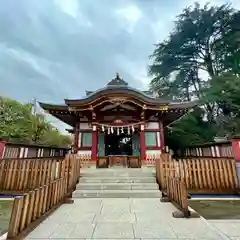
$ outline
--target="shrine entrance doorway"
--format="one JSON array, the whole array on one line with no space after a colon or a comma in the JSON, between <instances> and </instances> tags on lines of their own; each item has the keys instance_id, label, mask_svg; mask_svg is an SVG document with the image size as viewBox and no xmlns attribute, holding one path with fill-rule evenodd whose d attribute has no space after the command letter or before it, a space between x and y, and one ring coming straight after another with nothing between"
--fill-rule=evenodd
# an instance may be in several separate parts
<instances>
[{"instance_id":1,"label":"shrine entrance doorway","mask_svg":"<svg viewBox=\"0 0 240 240\"><path fill-rule=\"evenodd\" d=\"M105 150L105 154L106 156L117 155L132 155L132 137L131 133L130 135L126 133L121 133L118 135L115 133L111 134L105 134L105 146L106 146Z\"/></svg>"},{"instance_id":2,"label":"shrine entrance doorway","mask_svg":"<svg viewBox=\"0 0 240 240\"><path fill-rule=\"evenodd\" d=\"M98 136L98 156L96 165L100 168L109 167L140 167L141 163L140 158L140 133L138 128L135 128L135 131L130 131L126 129L114 131L99 131Z\"/></svg>"},{"instance_id":3,"label":"shrine entrance doorway","mask_svg":"<svg viewBox=\"0 0 240 240\"><path fill-rule=\"evenodd\" d=\"M122 133L116 134L115 132L110 134L105 134L105 155L108 156L109 160L109 166L121 166L126 167L128 163L128 156L132 156L132 134Z\"/></svg>"}]
</instances>

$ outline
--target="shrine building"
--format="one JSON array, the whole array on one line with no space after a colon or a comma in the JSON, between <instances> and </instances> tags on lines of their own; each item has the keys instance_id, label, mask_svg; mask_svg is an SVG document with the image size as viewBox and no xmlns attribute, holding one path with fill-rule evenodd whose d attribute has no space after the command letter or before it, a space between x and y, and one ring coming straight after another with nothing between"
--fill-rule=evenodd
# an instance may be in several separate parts
<instances>
[{"instance_id":1,"label":"shrine building","mask_svg":"<svg viewBox=\"0 0 240 240\"><path fill-rule=\"evenodd\" d=\"M149 156L158 155L165 151L164 132L164 128L185 114L197 105L197 102L176 102L154 97L150 92L144 91L140 91L131 87L117 74L115 79L111 80L104 88L93 91L86 91L86 97L79 99L65 99L65 105L58 105L39 102L40 106L50 114L72 127L71 131L74 135L74 153L81 155L89 155L92 161L96 161L97 167L106 167L116 165L121 165L131 167L140 167L142 162Z\"/></svg>"}]
</instances>

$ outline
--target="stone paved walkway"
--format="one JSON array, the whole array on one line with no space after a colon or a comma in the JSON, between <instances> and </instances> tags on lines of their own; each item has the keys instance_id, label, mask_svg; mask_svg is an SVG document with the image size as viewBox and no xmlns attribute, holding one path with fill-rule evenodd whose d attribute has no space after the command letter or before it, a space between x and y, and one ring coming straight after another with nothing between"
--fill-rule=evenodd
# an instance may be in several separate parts
<instances>
[{"instance_id":1,"label":"stone paved walkway","mask_svg":"<svg viewBox=\"0 0 240 240\"><path fill-rule=\"evenodd\" d=\"M201 218L183 219L177 219L172 217L172 212L176 210L174 206L170 203L161 203L159 197L153 198L137 198L134 192L135 197L127 198L74 198L74 204L67 204L62 206L31 233L26 239L59 239L112 239L110 240L119 239L126 240L131 239L154 240L172 240L176 239L189 240L211 240L240 240L240 222L220 221L207 221ZM129 174L124 173L129 176L134 172L128 169ZM101 180L101 189L103 184ZM83 181L86 186L86 181ZM92 182L90 184L92 189Z\"/></svg>"},{"instance_id":2,"label":"stone paved walkway","mask_svg":"<svg viewBox=\"0 0 240 240\"><path fill-rule=\"evenodd\" d=\"M171 213L176 209L169 203L160 203L158 199L112 199L76 199L74 204L64 205L47 219L28 236L27 239L115 239L159 239L163 240L178 239L198 239L196 240L212 239L216 240L227 239L219 233L206 222L200 218L188 219L178 219L172 218ZM229 234L238 234L240 230L236 228L234 233L229 228ZM230 238L236 240L240 238L236 238Z\"/></svg>"},{"instance_id":3,"label":"stone paved walkway","mask_svg":"<svg viewBox=\"0 0 240 240\"><path fill-rule=\"evenodd\" d=\"M240 220L209 220L208 223L212 226L218 230L226 236L225 239L238 240L240 240Z\"/></svg>"}]
</instances>

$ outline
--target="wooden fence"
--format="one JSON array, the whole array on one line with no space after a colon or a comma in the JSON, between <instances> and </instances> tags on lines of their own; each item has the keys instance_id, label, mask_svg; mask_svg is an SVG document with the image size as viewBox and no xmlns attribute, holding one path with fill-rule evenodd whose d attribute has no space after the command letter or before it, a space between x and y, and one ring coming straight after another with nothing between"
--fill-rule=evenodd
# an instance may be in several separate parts
<instances>
[{"instance_id":1,"label":"wooden fence","mask_svg":"<svg viewBox=\"0 0 240 240\"><path fill-rule=\"evenodd\" d=\"M190 213L188 209L188 194L187 187L184 181L180 178L180 174L179 173L176 169L178 169L178 164L176 161L172 160L170 155L168 154L162 154L160 158L156 160L156 178L163 195L167 195L168 199L178 208L183 212L184 216L185 217L189 217Z\"/></svg>"},{"instance_id":2,"label":"wooden fence","mask_svg":"<svg viewBox=\"0 0 240 240\"><path fill-rule=\"evenodd\" d=\"M180 178L168 177L166 179L166 183L165 190L168 197L171 202L173 202L183 213L185 218L186 217L190 217L190 212L188 209L188 194L186 185Z\"/></svg>"},{"instance_id":3,"label":"wooden fence","mask_svg":"<svg viewBox=\"0 0 240 240\"><path fill-rule=\"evenodd\" d=\"M80 160L81 164L81 167L88 167L90 165L91 155L89 154L83 154L79 155L76 155L76 157Z\"/></svg>"},{"instance_id":4,"label":"wooden fence","mask_svg":"<svg viewBox=\"0 0 240 240\"><path fill-rule=\"evenodd\" d=\"M217 157L232 158L235 156L234 155L232 147L232 141L226 140L225 141L221 141L206 143L204 144L191 146L183 150L178 151L178 155L188 157L186 156L193 157Z\"/></svg>"},{"instance_id":5,"label":"wooden fence","mask_svg":"<svg viewBox=\"0 0 240 240\"><path fill-rule=\"evenodd\" d=\"M191 146L181 150L177 151L177 155L182 157L184 158L188 157L197 158L220 158L224 159L224 162L227 158L231 159L235 158L236 169L238 177L239 183L240 181L240 136L236 136L229 140L212 142L199 145L197 145Z\"/></svg>"},{"instance_id":6,"label":"wooden fence","mask_svg":"<svg viewBox=\"0 0 240 240\"><path fill-rule=\"evenodd\" d=\"M31 225L34 221L42 216L50 210L55 206L59 204L66 196L68 192L67 183L68 178L66 176L59 179L53 181L45 185L27 193L20 197L16 197L14 200L10 222L9 224L8 235L7 234L8 239L15 237L24 230Z\"/></svg>"},{"instance_id":7,"label":"wooden fence","mask_svg":"<svg viewBox=\"0 0 240 240\"><path fill-rule=\"evenodd\" d=\"M46 170L49 163L48 161L41 163L41 159L33 161L35 162L39 162L33 170L28 175L27 180L34 183L28 183L24 186L36 186L35 189L23 189L27 192L21 197L16 197L14 200L12 212L8 232L8 239L18 236L23 231L30 227L35 221L48 213L53 208L59 204L74 191L80 175L80 168L83 160L76 155L72 154L65 157L65 158L51 164L50 171ZM15 181L12 176L12 181L10 186L14 186L12 182L16 182L18 169L15 164L15 160L8 160L10 165L15 167L8 172L3 172L6 174L15 173ZM26 167L29 160L25 159L19 160L17 161L23 161L22 165L25 167L19 177L23 175L30 169ZM41 177L47 175L52 177L51 178ZM36 187L37 178L39 182ZM45 169L46 171L42 170L40 169ZM39 176L35 177L35 175Z\"/></svg>"},{"instance_id":8,"label":"wooden fence","mask_svg":"<svg viewBox=\"0 0 240 240\"><path fill-rule=\"evenodd\" d=\"M206 191L209 192L217 192L221 193L228 192L233 192L239 188L237 173L236 168L236 163L234 159L228 158L192 158L186 159L179 159L179 169L181 178L184 180L189 191L196 192Z\"/></svg>"},{"instance_id":9,"label":"wooden fence","mask_svg":"<svg viewBox=\"0 0 240 240\"><path fill-rule=\"evenodd\" d=\"M15 142L8 142L0 140L0 159L3 158L11 158L9 159L16 158L28 158L49 157L63 157L69 152L70 148L71 147L51 147L43 145L37 144L30 144Z\"/></svg>"},{"instance_id":10,"label":"wooden fence","mask_svg":"<svg viewBox=\"0 0 240 240\"><path fill-rule=\"evenodd\" d=\"M176 177L176 168L175 166L176 162L172 160L170 155L165 153L163 154L161 154L160 158L156 160L156 175L157 181L160 187L160 189L164 189L166 182L166 178L171 177Z\"/></svg>"},{"instance_id":11,"label":"wooden fence","mask_svg":"<svg viewBox=\"0 0 240 240\"><path fill-rule=\"evenodd\" d=\"M78 181L80 174L80 168L83 167L82 159L77 155L71 154L73 155L68 155L66 158L66 165L68 173L67 175L69 176L68 179L68 188L70 192L74 191L74 189Z\"/></svg>"},{"instance_id":12,"label":"wooden fence","mask_svg":"<svg viewBox=\"0 0 240 240\"><path fill-rule=\"evenodd\" d=\"M183 180L186 185L189 192L217 192L222 193L227 192L232 193L239 188L239 186L236 168L235 160L230 158L209 158L197 157L176 159L172 159L169 154L162 154L160 158L156 162L156 168L157 180L161 189L163 189L167 177L179 177Z\"/></svg>"},{"instance_id":13,"label":"wooden fence","mask_svg":"<svg viewBox=\"0 0 240 240\"><path fill-rule=\"evenodd\" d=\"M56 179L60 178L61 174L62 163L64 165L64 157L59 157L57 158L45 158L13 159L3 159L0 163L0 191L24 191L34 189L37 187L42 186Z\"/></svg>"},{"instance_id":14,"label":"wooden fence","mask_svg":"<svg viewBox=\"0 0 240 240\"><path fill-rule=\"evenodd\" d=\"M88 166L89 158L86 159L77 155L72 154L70 155L66 155L66 157L40 158L14 159L3 159L0 163L0 192L17 192L19 193L28 191L44 185L54 180L67 175L69 176L68 182L70 186L74 187L79 177L81 167Z\"/></svg>"}]
</instances>

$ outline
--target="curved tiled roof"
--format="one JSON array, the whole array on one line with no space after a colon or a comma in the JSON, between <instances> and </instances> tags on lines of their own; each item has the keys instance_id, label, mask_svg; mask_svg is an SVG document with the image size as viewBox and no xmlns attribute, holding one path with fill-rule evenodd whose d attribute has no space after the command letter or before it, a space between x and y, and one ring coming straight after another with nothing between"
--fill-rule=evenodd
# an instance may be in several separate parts
<instances>
[{"instance_id":1,"label":"curved tiled roof","mask_svg":"<svg viewBox=\"0 0 240 240\"><path fill-rule=\"evenodd\" d=\"M155 105L160 105L164 104L167 105L171 108L188 108L196 106L198 103L198 101L182 102L177 102L171 101L161 98L162 99L154 98L154 97L136 89L128 86L108 86L91 93L85 97L80 99L65 99L65 103L68 105L75 104L85 104L92 101L96 100L98 98L107 94L126 94L133 95L140 99L144 102L149 103Z\"/></svg>"},{"instance_id":2,"label":"curved tiled roof","mask_svg":"<svg viewBox=\"0 0 240 240\"><path fill-rule=\"evenodd\" d=\"M86 91L86 96L80 99L65 99L65 105L55 105L43 103L39 103L42 108L50 110L57 109L61 111L68 110L68 106L73 105L78 105L91 103L91 102L96 100L109 94L112 95L116 94L117 95L122 95L124 96L129 95L133 97L137 98L144 103L148 105L153 106L157 111L158 106L167 105L169 109L180 108L192 108L198 105L198 101L184 102L175 102L168 99L161 98L161 99L155 97L148 91L141 91L135 88L128 86L128 83L119 77L119 75L117 72L116 78L111 80L104 88L99 89L96 91Z\"/></svg>"},{"instance_id":3,"label":"curved tiled roof","mask_svg":"<svg viewBox=\"0 0 240 240\"><path fill-rule=\"evenodd\" d=\"M115 78L110 81L104 88L99 89L95 91L86 91L86 96L80 99L65 99L65 102L67 105L76 103L81 104L87 103L98 98L100 96L104 96L102 95L110 93L113 94L127 94L134 95L144 101L151 103L158 103L165 104L169 101L162 99L158 99L152 96L149 91L141 91L135 88L129 86L127 85L129 84L119 77L119 74L117 73Z\"/></svg>"},{"instance_id":4,"label":"curved tiled roof","mask_svg":"<svg viewBox=\"0 0 240 240\"><path fill-rule=\"evenodd\" d=\"M39 107L43 108L45 110L57 110L64 111L68 111L68 107L67 105L51 104L40 102L37 103L41 106Z\"/></svg>"},{"instance_id":5,"label":"curved tiled roof","mask_svg":"<svg viewBox=\"0 0 240 240\"><path fill-rule=\"evenodd\" d=\"M80 103L86 103L96 99L100 96L101 96L108 93L115 94L124 94L134 95L144 101L157 104L159 103L162 104L164 103L165 104L169 102L167 100L154 98L154 97L141 91L134 88L130 87L126 85L115 86L113 85L109 85L105 87L98 90L94 92L88 92L89 94L83 98L79 99L65 99L65 103L68 104L74 104L75 102Z\"/></svg>"}]
</instances>

